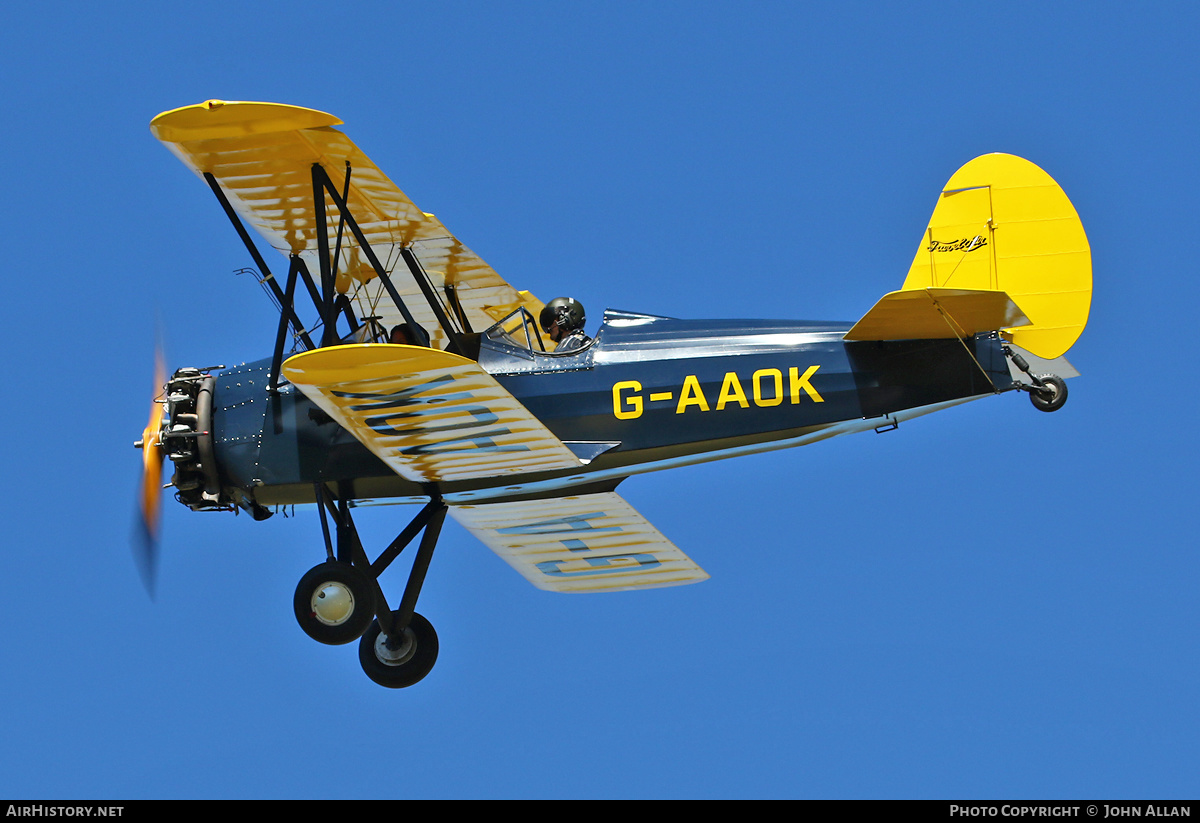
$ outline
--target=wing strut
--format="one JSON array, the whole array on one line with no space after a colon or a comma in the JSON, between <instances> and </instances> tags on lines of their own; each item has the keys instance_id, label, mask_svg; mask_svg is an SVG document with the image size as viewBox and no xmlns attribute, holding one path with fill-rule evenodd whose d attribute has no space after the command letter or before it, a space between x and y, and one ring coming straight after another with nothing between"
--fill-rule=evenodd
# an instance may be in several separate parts
<instances>
[{"instance_id":1,"label":"wing strut","mask_svg":"<svg viewBox=\"0 0 1200 823\"><path fill-rule=\"evenodd\" d=\"M330 252L325 204L325 199L322 192L323 184L317 175L318 164L314 164L312 177L315 217L318 230L316 234L321 282L321 317L328 319L333 317L334 289L334 275ZM326 322L323 327L321 347L330 346L336 340L336 330L333 323ZM340 242L343 219L339 224L338 230Z\"/></svg>"},{"instance_id":2,"label":"wing strut","mask_svg":"<svg viewBox=\"0 0 1200 823\"><path fill-rule=\"evenodd\" d=\"M402 257L442 327L450 338L452 342L452 353L465 355L465 350L461 336L456 328L451 323L423 267L410 247L401 247L401 253Z\"/></svg>"},{"instance_id":3,"label":"wing strut","mask_svg":"<svg viewBox=\"0 0 1200 823\"><path fill-rule=\"evenodd\" d=\"M322 305L322 298L303 259L297 255L291 255L288 276L280 304L281 314L272 358L271 375L268 391L276 391L281 384L279 380L280 370L289 317L295 317L294 298L297 277L302 279L311 298L319 309ZM361 326L346 295L338 295L334 301L332 316L334 323L323 323L326 329L333 326L339 312L343 312L352 333ZM300 332L307 344L309 350L316 348L308 337L306 330L301 327Z\"/></svg>"},{"instance_id":4,"label":"wing strut","mask_svg":"<svg viewBox=\"0 0 1200 823\"><path fill-rule=\"evenodd\" d=\"M276 388L283 347L289 323L308 351L318 347L296 312L294 301L295 281L298 275L303 281L323 326L320 347L337 344L336 320L339 313L344 313L352 331L360 326L347 298L336 293L335 282L343 245L344 229L348 226L391 299L423 346L430 346L430 335L414 318L347 206L351 171L350 163L346 164L345 192L338 192L322 164L314 163L311 168L314 210L318 229L316 233L321 284L318 288L302 258L296 254L291 254L287 285L282 289L213 174L205 171L204 177L260 272L272 298L280 308L281 318L273 360L271 389ZM452 342L452 351L464 351L460 332L452 322L438 299L423 269L409 248L401 250L406 264L438 320ZM330 249L324 193L329 195L338 211L339 217L334 248Z\"/></svg>"},{"instance_id":5,"label":"wing strut","mask_svg":"<svg viewBox=\"0 0 1200 823\"><path fill-rule=\"evenodd\" d=\"M272 360L267 390L274 393L278 389L284 342L286 336L288 312L294 314L293 306L294 294L299 267L297 263L300 258L293 256L290 266L281 308L280 318ZM287 307L287 311L282 310L283 305ZM312 346L308 340L310 351Z\"/></svg>"},{"instance_id":6,"label":"wing strut","mask_svg":"<svg viewBox=\"0 0 1200 823\"><path fill-rule=\"evenodd\" d=\"M269 268L254 244L239 217L232 207L212 172L204 172L203 175L249 253L262 274L262 282L267 283L273 296L280 307L282 313L293 326L297 335L301 337L308 350L316 347L295 312L290 298L285 301L285 297Z\"/></svg>"},{"instance_id":7,"label":"wing strut","mask_svg":"<svg viewBox=\"0 0 1200 823\"><path fill-rule=\"evenodd\" d=\"M289 270L285 288L281 290L277 281L212 172L204 172L204 177L260 272L260 283L266 284L270 295L280 310L281 314L273 356L269 391L276 391L279 385L279 372L289 323L308 351L317 347L295 310L294 295L297 276L303 279L307 291L317 311L323 327L322 346L327 345L339 312L344 314L352 332L358 329L359 324L349 300L343 294L332 298L333 289L329 288L326 297L318 289L303 259L297 254L290 255ZM336 272L340 254L343 226L340 222L331 272ZM349 168L345 187L349 188Z\"/></svg>"},{"instance_id":8,"label":"wing strut","mask_svg":"<svg viewBox=\"0 0 1200 823\"><path fill-rule=\"evenodd\" d=\"M325 269L329 265L328 232L322 190L328 193L337 207L340 214L355 236L363 252L405 321L424 346L429 347L430 335L413 317L356 221L322 165L314 162L312 172L317 223L317 235L322 266L323 282ZM330 293L332 293L333 278L331 273L329 283ZM453 329L446 328L447 334L453 334Z\"/></svg>"}]
</instances>

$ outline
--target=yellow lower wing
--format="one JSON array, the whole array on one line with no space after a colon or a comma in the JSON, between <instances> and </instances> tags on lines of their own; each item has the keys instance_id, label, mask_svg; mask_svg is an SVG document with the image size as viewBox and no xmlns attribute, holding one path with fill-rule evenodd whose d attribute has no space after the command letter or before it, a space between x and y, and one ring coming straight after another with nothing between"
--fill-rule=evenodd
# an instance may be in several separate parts
<instances>
[{"instance_id":1,"label":"yellow lower wing","mask_svg":"<svg viewBox=\"0 0 1200 823\"><path fill-rule=\"evenodd\" d=\"M283 364L283 374L296 388L353 435L402 478L418 482L443 482L578 468L582 465L569 449L476 362L449 353L421 347L377 344L362 344L322 348L296 355Z\"/></svg>"},{"instance_id":2,"label":"yellow lower wing","mask_svg":"<svg viewBox=\"0 0 1200 823\"><path fill-rule=\"evenodd\" d=\"M449 507L452 516L538 588L558 592L602 592L681 585L706 580L709 576L614 491L527 501Z\"/></svg>"}]
</instances>

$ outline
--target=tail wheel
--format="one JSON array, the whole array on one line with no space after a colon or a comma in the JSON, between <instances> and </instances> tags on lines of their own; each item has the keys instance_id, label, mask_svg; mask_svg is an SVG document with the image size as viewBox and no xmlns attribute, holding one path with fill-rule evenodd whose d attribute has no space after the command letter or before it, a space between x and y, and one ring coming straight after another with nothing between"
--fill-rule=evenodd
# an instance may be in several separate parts
<instances>
[{"instance_id":1,"label":"tail wheel","mask_svg":"<svg viewBox=\"0 0 1200 823\"><path fill-rule=\"evenodd\" d=\"M1052 412L1057 410L1065 404L1068 392L1065 380L1055 375L1039 375L1039 379L1043 384L1040 389L1034 388L1030 393L1030 399L1035 408L1044 412Z\"/></svg>"},{"instance_id":2,"label":"tail wheel","mask_svg":"<svg viewBox=\"0 0 1200 823\"><path fill-rule=\"evenodd\" d=\"M358 639L367 629L375 615L375 588L372 579L352 564L330 561L313 568L303 576L297 587L294 599L295 615L302 630L311 638L327 645L342 645Z\"/></svg>"},{"instance_id":3,"label":"tail wheel","mask_svg":"<svg viewBox=\"0 0 1200 823\"><path fill-rule=\"evenodd\" d=\"M421 614L413 613L408 626L396 633L397 637L393 638L382 634L378 620L374 621L360 640L359 657L364 671L373 682L388 688L404 688L415 684L425 677L433 667L438 655L438 638L433 626ZM392 618L397 621L400 615L397 611Z\"/></svg>"}]
</instances>

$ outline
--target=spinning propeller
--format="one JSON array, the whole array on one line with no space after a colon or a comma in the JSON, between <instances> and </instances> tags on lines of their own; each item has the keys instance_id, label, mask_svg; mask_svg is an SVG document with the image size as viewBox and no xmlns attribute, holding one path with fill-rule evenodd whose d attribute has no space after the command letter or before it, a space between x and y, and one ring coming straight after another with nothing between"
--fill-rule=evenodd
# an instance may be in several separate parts
<instances>
[{"instance_id":1,"label":"spinning propeller","mask_svg":"<svg viewBox=\"0 0 1200 823\"><path fill-rule=\"evenodd\" d=\"M164 416L164 403L158 398L166 382L165 365L161 342L155 349L154 392L152 396L150 415L140 440L135 443L135 447L142 449L143 469L138 497L140 519L132 538L134 557L148 592L153 597L158 554L161 502L163 451L161 440L161 426Z\"/></svg>"}]
</instances>

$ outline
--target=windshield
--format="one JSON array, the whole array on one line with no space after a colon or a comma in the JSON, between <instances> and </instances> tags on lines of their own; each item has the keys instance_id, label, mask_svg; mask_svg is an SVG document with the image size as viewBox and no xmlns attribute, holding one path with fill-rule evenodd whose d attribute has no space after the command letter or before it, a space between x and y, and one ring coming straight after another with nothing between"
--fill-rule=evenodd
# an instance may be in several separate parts
<instances>
[{"instance_id":1,"label":"windshield","mask_svg":"<svg viewBox=\"0 0 1200 823\"><path fill-rule=\"evenodd\" d=\"M523 307L514 311L485 332L485 336L490 340L510 346L532 351L546 351L537 323L530 312Z\"/></svg>"}]
</instances>

